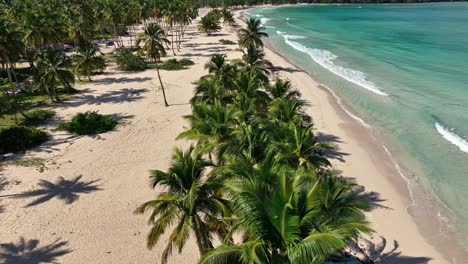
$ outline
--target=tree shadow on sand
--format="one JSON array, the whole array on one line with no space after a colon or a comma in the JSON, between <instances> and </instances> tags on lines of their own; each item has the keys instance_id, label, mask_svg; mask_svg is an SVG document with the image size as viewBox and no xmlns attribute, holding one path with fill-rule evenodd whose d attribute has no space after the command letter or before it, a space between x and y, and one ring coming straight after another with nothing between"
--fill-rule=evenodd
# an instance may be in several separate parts
<instances>
[{"instance_id":1,"label":"tree shadow on sand","mask_svg":"<svg viewBox=\"0 0 468 264\"><path fill-rule=\"evenodd\" d=\"M92 185L100 180L96 180L87 182L80 181L82 174L70 180L67 180L62 177L55 183L50 182L45 180L40 180L38 185L42 188L35 190L33 190L18 194L8 196L16 199L33 197L37 199L24 206L29 207L41 204L46 202L50 200L55 197L59 199L64 201L66 204L70 204L78 200L79 194L88 193L95 191L102 190L96 185Z\"/></svg>"},{"instance_id":2,"label":"tree shadow on sand","mask_svg":"<svg viewBox=\"0 0 468 264\"><path fill-rule=\"evenodd\" d=\"M367 264L381 263L390 264L427 264L432 259L427 257L419 257L407 256L403 255L399 249L399 243L395 240L393 241L393 245L389 246L386 239L384 237L380 237L381 242L374 242L370 240L366 239L360 239L359 245L355 245L350 248L352 254L359 257L362 263Z\"/></svg>"},{"instance_id":3,"label":"tree shadow on sand","mask_svg":"<svg viewBox=\"0 0 468 264\"><path fill-rule=\"evenodd\" d=\"M340 151L338 145L339 143L343 143L340 138L334 135L323 133L317 133L316 137L318 141L328 143L334 148L325 151L324 156L329 159L333 159L337 160L341 162L345 162L344 156L345 157L351 155L348 153Z\"/></svg>"},{"instance_id":4,"label":"tree shadow on sand","mask_svg":"<svg viewBox=\"0 0 468 264\"><path fill-rule=\"evenodd\" d=\"M113 104L120 104L128 102L130 103L133 102L138 101L144 98L142 94L148 92L148 89L141 89L125 88L120 90L114 91L110 91L99 95L85 94L72 100L66 102L63 106L68 107L74 107L82 105L90 105Z\"/></svg>"},{"instance_id":5,"label":"tree shadow on sand","mask_svg":"<svg viewBox=\"0 0 468 264\"><path fill-rule=\"evenodd\" d=\"M64 241L57 240L51 244L44 246L39 246L39 240L35 239L26 241L22 236L18 244L10 243L0 244L0 263L9 264L30 264L53 263L58 263L57 258L71 252L71 249L64 248L68 243Z\"/></svg>"},{"instance_id":6,"label":"tree shadow on sand","mask_svg":"<svg viewBox=\"0 0 468 264\"><path fill-rule=\"evenodd\" d=\"M380 193L376 192L373 191L369 192L366 191L364 186L359 185L352 189L352 196L357 197L355 198L361 199L367 202L369 206L368 210L366 211L370 211L377 208L391 210L392 208L382 205L381 203L386 201L385 199L381 198L381 197Z\"/></svg>"}]
</instances>

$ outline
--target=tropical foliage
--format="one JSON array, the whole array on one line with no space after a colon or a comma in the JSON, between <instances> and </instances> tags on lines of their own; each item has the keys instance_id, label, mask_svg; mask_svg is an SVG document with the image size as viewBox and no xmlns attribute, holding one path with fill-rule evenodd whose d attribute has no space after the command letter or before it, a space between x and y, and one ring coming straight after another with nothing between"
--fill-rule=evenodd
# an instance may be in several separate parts
<instances>
[{"instance_id":1,"label":"tropical foliage","mask_svg":"<svg viewBox=\"0 0 468 264\"><path fill-rule=\"evenodd\" d=\"M78 79L82 76L87 77L90 82L91 80L91 75L98 71L102 71L105 69L106 65L105 61L103 57L97 55L98 51L94 46L88 46L84 46L79 49L77 54L73 56L74 68L74 72Z\"/></svg>"},{"instance_id":2,"label":"tropical foliage","mask_svg":"<svg viewBox=\"0 0 468 264\"><path fill-rule=\"evenodd\" d=\"M194 96L191 101L192 113L184 117L191 126L177 137L195 143L186 151L176 149L168 171L151 171L152 188L163 189L156 197L137 208L136 213L150 212L149 222L151 229L146 242L150 248L155 246L166 231L171 232L162 257L162 263L166 263L174 248L181 252L192 233L198 244L201 257L198 263L321 263L333 257L346 257L345 248L361 236L372 232L363 212L368 208L367 202L355 195L353 182L340 176L331 166L326 154L331 145L316 138L311 117L305 113L307 104L287 80L270 80L271 63L266 60L262 49L264 33L257 19L249 20L246 29L238 30L244 55L241 61L230 61L222 54L214 55L205 66L209 73L197 82ZM215 238L222 243L215 247Z\"/></svg>"},{"instance_id":3,"label":"tropical foliage","mask_svg":"<svg viewBox=\"0 0 468 264\"><path fill-rule=\"evenodd\" d=\"M220 20L220 16L217 12L211 11L209 13L202 17L198 27L199 32L204 32L210 35L214 32L221 30Z\"/></svg>"},{"instance_id":4,"label":"tropical foliage","mask_svg":"<svg viewBox=\"0 0 468 264\"><path fill-rule=\"evenodd\" d=\"M81 135L100 134L114 129L117 124L117 122L112 116L108 115L103 115L99 114L95 111L88 111L88 112L76 114L70 121L66 122L60 124L59 127L69 132L74 133Z\"/></svg>"},{"instance_id":5,"label":"tropical foliage","mask_svg":"<svg viewBox=\"0 0 468 264\"><path fill-rule=\"evenodd\" d=\"M137 46L139 46L141 42L144 46L140 48L140 54L145 56L152 61L155 62L155 66L163 95L164 102L166 107L169 106L167 101L164 86L161 77L159 69L158 63L161 57L166 55L166 50L164 45L170 42L166 37L166 33L159 25L154 23L150 23L145 27L143 35L142 33L137 40Z\"/></svg>"}]
</instances>

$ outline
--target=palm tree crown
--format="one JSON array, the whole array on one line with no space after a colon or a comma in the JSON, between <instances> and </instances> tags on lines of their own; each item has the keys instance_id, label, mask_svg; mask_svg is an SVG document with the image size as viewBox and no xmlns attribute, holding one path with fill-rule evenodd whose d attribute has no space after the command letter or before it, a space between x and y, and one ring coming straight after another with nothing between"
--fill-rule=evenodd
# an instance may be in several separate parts
<instances>
[{"instance_id":1,"label":"palm tree crown","mask_svg":"<svg viewBox=\"0 0 468 264\"><path fill-rule=\"evenodd\" d=\"M239 44L241 48L246 48L250 46L257 48L263 48L264 44L261 39L269 35L264 31L266 28L262 26L261 22L259 19L251 17L246 22L246 28L242 28L238 30L239 38Z\"/></svg>"},{"instance_id":2,"label":"palm tree crown","mask_svg":"<svg viewBox=\"0 0 468 264\"><path fill-rule=\"evenodd\" d=\"M176 246L180 252L190 236L191 231L195 234L200 253L203 254L213 247L211 242L213 234L217 234L223 237L227 233L226 228L222 221L222 216L229 214L229 204L221 195L222 183L219 179L206 174L206 169L210 167L211 163L203 159L201 155L191 146L185 153L177 149L172 158L172 164L167 172L156 170L151 172L152 187L162 187L166 190L158 194L155 199L142 204L134 212L140 214L148 210L151 214L148 222L152 227L148 235L147 244L149 248L154 247L168 227L174 226L161 257L162 263L166 263L172 251Z\"/></svg>"}]
</instances>

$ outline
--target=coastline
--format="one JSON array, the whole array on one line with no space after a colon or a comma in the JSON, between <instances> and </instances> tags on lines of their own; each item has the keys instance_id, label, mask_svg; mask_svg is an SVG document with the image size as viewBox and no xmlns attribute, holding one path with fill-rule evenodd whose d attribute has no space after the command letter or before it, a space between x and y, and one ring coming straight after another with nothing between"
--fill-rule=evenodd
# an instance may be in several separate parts
<instances>
[{"instance_id":1,"label":"coastline","mask_svg":"<svg viewBox=\"0 0 468 264\"><path fill-rule=\"evenodd\" d=\"M64 132L51 130L54 126L46 126L52 135L52 139L40 147L26 154L25 158L41 158L45 160L44 173L33 166L25 167L14 165L5 166L3 173L11 183L0 191L0 229L0 244L21 245L21 238L35 247L19 253L26 255L49 250L58 263L148 263L159 262L169 231L165 234L153 250L146 249L147 216L136 216L131 213L143 201L153 198L156 192L148 186L148 169L166 169L170 164L172 150L176 147L186 147L189 142L175 140L175 136L186 129L187 122L181 117L191 112L189 101L193 94L194 82L207 73L204 65L215 53L226 53L229 59L238 59L243 54L233 46L220 45L219 39L237 40L236 33L230 28L225 28L220 32L211 36L197 32L198 19L188 28L187 35L177 56L170 55L165 59L178 58L190 58L196 63L189 69L178 71L160 71L171 107L164 107L155 69L141 72L122 72L110 66L104 74L95 76L93 82L78 86L82 93L78 96L55 107L58 111L57 121L66 120L77 113L92 110L113 115L125 121L114 131L93 137L76 137ZM346 176L355 178L363 187L363 192L379 192L372 197L385 200L378 203L393 209L376 208L369 213L369 218L377 232L372 239L377 245L381 243L380 235L388 240L383 252L391 256L383 263L448 263L442 256L418 231L418 225L405 208L410 202L406 188L402 181L390 181L396 179L394 165L374 140L367 129L345 113L334 96L304 71L298 71L296 67L271 49L266 48L267 57L276 65L283 67L279 75L290 80L294 85L312 105L306 110L314 119L318 133L336 143L339 148L333 163ZM87 192L62 187L57 189L74 198L68 203L57 195L32 206L27 205L41 197L20 197L13 199L8 197L40 189L39 182L46 181L59 186L61 177L67 184L77 179L78 183L97 188ZM196 263L199 255L195 239L192 235L181 254L175 252L169 259L169 263ZM400 245L392 252L394 239Z\"/></svg>"},{"instance_id":2,"label":"coastline","mask_svg":"<svg viewBox=\"0 0 468 264\"><path fill-rule=\"evenodd\" d=\"M340 151L347 149L346 145L356 145L350 152L349 156L339 160L332 160L334 167L343 173L344 177L352 177L368 191L378 193L382 201L381 205L388 208L377 208L368 213L369 220L374 224L376 233L370 239L378 244L375 237L383 237L389 245L390 238L398 244L397 255L409 257L404 261L390 258L384 263L458 263L467 258L468 254L456 235L456 230L444 228L452 221L447 219L441 211L440 205L436 204L436 197L432 197L423 187L418 185L418 179L410 179L417 182L412 182L404 173L397 160L371 125L367 123L362 119L337 95L333 89L320 83L313 74L299 66L275 48L273 42L267 39L265 43L266 58L272 62L274 66L298 69L302 72L291 73L282 71L279 76L290 80L294 85L312 105L308 111L313 116L317 133L328 132L336 136L343 135L337 145ZM327 114L317 118L317 108L321 113L325 107L331 110ZM366 154L357 159L351 157L362 150ZM243 12L249 10L239 10L238 15L243 16ZM329 106L323 106L325 96ZM309 84L306 79L300 73L307 75L309 79ZM375 175L370 175L373 169L377 169ZM402 225L413 228L401 229ZM444 233L434 232L434 230L445 231ZM306 88L320 91L308 91ZM362 164L356 166L357 160Z\"/></svg>"}]
</instances>

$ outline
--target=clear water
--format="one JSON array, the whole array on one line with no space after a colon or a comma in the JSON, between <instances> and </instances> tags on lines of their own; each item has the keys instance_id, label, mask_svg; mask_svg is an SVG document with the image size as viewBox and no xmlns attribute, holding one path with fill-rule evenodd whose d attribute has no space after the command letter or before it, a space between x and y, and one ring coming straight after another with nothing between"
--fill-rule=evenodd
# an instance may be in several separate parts
<instances>
[{"instance_id":1,"label":"clear water","mask_svg":"<svg viewBox=\"0 0 468 264\"><path fill-rule=\"evenodd\" d=\"M318 80L331 87L357 113L380 132L388 144L390 150L409 175L417 178L456 221L465 238L468 233L468 3L438 3L434 4L300 6L265 8L248 11L253 15L261 18L276 48L306 70L310 71Z\"/></svg>"}]
</instances>

